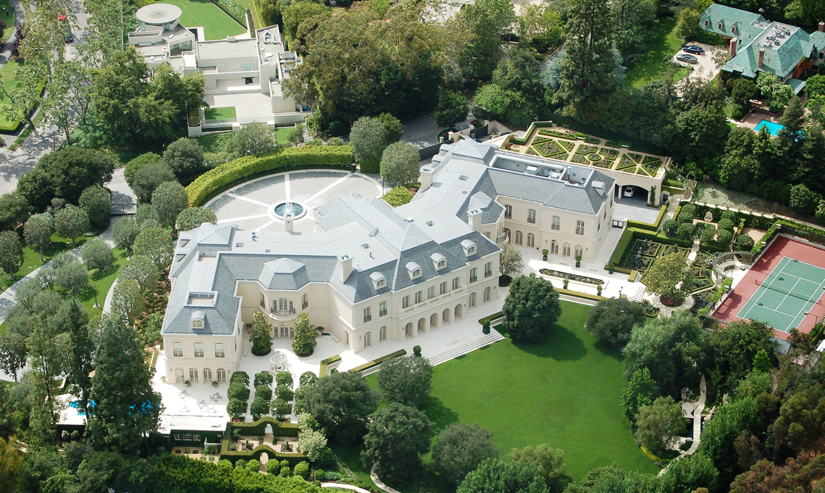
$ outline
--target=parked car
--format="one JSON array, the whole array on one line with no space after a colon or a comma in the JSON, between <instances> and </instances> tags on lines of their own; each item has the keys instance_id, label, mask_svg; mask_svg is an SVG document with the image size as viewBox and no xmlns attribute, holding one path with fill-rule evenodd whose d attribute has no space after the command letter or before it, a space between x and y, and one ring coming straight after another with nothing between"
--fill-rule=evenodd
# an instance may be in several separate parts
<instances>
[{"instance_id":1,"label":"parked car","mask_svg":"<svg viewBox=\"0 0 825 493\"><path fill-rule=\"evenodd\" d=\"M682 50L687 53L695 54L700 55L704 55L704 50L701 46L695 45L686 45L682 47Z\"/></svg>"},{"instance_id":2,"label":"parked car","mask_svg":"<svg viewBox=\"0 0 825 493\"><path fill-rule=\"evenodd\" d=\"M698 63L698 59L695 56L687 54L680 54L676 56L676 60L687 63L694 64Z\"/></svg>"},{"instance_id":3,"label":"parked car","mask_svg":"<svg viewBox=\"0 0 825 493\"><path fill-rule=\"evenodd\" d=\"M633 197L635 190L635 186L626 186L624 187L624 191L623 193L624 197Z\"/></svg>"}]
</instances>

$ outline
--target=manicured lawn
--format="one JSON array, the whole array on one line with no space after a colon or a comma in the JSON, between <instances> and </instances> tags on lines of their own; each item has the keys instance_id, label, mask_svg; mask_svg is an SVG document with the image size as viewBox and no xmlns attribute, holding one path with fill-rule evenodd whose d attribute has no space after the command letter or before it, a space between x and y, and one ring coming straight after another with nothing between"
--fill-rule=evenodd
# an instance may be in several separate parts
<instances>
[{"instance_id":1,"label":"manicured lawn","mask_svg":"<svg viewBox=\"0 0 825 493\"><path fill-rule=\"evenodd\" d=\"M235 107L220 107L210 108L212 107L204 109L204 115L205 119L209 120L230 119L236 119L236 112Z\"/></svg>"},{"instance_id":2,"label":"manicured lawn","mask_svg":"<svg viewBox=\"0 0 825 493\"><path fill-rule=\"evenodd\" d=\"M24 246L23 251L24 259L21 267L15 274L13 278L4 274L0 279L0 293L33 271L52 259L56 255L65 251L70 250L84 244L87 238L81 237L76 240L76 245L72 245L70 240L62 237L55 233L52 235L50 248L44 249L43 255L45 260L41 263L39 252L34 250L28 246Z\"/></svg>"},{"instance_id":3,"label":"manicured lawn","mask_svg":"<svg viewBox=\"0 0 825 493\"><path fill-rule=\"evenodd\" d=\"M3 35L3 39L8 39L13 32L15 23L14 18L14 12L10 5L9 0L0 0L0 18L7 26Z\"/></svg>"},{"instance_id":4,"label":"manicured lawn","mask_svg":"<svg viewBox=\"0 0 825 493\"><path fill-rule=\"evenodd\" d=\"M276 141L278 145L288 145L289 143L288 139L288 135L291 129L292 128L276 128Z\"/></svg>"},{"instance_id":5,"label":"manicured lawn","mask_svg":"<svg viewBox=\"0 0 825 493\"><path fill-rule=\"evenodd\" d=\"M245 32L245 27L241 25L208 0L164 0L164 3L169 3L178 6L182 11L182 15L180 20L181 24L189 28L203 26L206 40L217 40L240 34Z\"/></svg>"},{"instance_id":6,"label":"manicured lawn","mask_svg":"<svg viewBox=\"0 0 825 493\"><path fill-rule=\"evenodd\" d=\"M91 271L89 277L89 285L78 297L82 302L84 306L92 317L101 313L108 291L126 262L127 257L124 249L118 247L113 250L115 260L112 266L106 271L102 273L95 271ZM97 300L102 309L95 309L93 306L95 302L94 290L93 285L97 287Z\"/></svg>"},{"instance_id":7,"label":"manicured lawn","mask_svg":"<svg viewBox=\"0 0 825 493\"><path fill-rule=\"evenodd\" d=\"M435 367L430 399L424 411L439 431L453 422L478 423L492 431L502 459L506 459L511 449L546 443L564 451L567 469L576 480L581 480L588 471L616 462L623 469L653 474L659 469L645 457L635 444L619 405L623 381L621 353L601 346L583 327L590 307L562 301L563 314L549 339L538 345L514 344L510 338ZM360 478L369 471L359 463L360 445L349 447L334 446L334 450ZM419 486L397 485L406 493L416 490L450 491L428 467L426 477ZM377 384L376 375L367 377L373 387ZM428 454L425 465L431 460Z\"/></svg>"},{"instance_id":8,"label":"manicured lawn","mask_svg":"<svg viewBox=\"0 0 825 493\"><path fill-rule=\"evenodd\" d=\"M678 81L687 76L690 72L689 68L672 66L665 62L673 57L682 46L682 42L673 33L677 22L675 18L659 18L652 29L652 39L649 50L640 57L628 70L626 74L626 81L636 88L640 88L649 83L663 78L671 68L674 72L674 81Z\"/></svg>"},{"instance_id":9,"label":"manicured lawn","mask_svg":"<svg viewBox=\"0 0 825 493\"><path fill-rule=\"evenodd\" d=\"M16 73L23 64L21 60L7 62L0 70L0 79L8 91L19 82L15 79ZM13 121L7 119L5 115L0 110L0 131L14 133L20 124L21 119ZM5 96L0 96L0 106L4 107L9 105L8 100ZM10 27L6 30L14 28Z\"/></svg>"}]
</instances>

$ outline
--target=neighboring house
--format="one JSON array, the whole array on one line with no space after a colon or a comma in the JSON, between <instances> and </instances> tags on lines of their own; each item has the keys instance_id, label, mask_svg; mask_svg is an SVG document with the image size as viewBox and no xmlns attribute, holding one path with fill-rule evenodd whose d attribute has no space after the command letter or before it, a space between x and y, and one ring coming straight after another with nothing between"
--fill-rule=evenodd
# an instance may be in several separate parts
<instances>
[{"instance_id":1,"label":"neighboring house","mask_svg":"<svg viewBox=\"0 0 825 493\"><path fill-rule=\"evenodd\" d=\"M141 26L137 31L128 33L129 43L142 55L151 69L165 62L182 74L202 72L205 82L205 100L210 107L231 108L235 116L210 120L201 111L200 122L190 122L189 135L193 136L216 129L239 129L242 125L253 122L264 122L272 126L303 121L309 111L284 94L282 82L289 77L289 72L303 62L294 52L286 51L277 25L267 27L254 32L219 40L203 40L203 28L186 28L179 23L181 9L171 4L157 3L140 8L136 14Z\"/></svg>"},{"instance_id":2,"label":"neighboring house","mask_svg":"<svg viewBox=\"0 0 825 493\"><path fill-rule=\"evenodd\" d=\"M473 316L472 310L498 298L499 248L496 243L508 240L527 247L550 249L552 255L572 257L578 253L592 261L611 227L614 180L591 167L567 166L528 156L515 156L490 146L464 140L444 147L431 166L421 169L422 188L411 203L393 209L383 200L350 193L310 211L315 216L315 233L292 233L292 216L283 216L284 232L242 232L233 225L204 225L180 234L170 272L172 287L162 330L168 382L223 383L238 369L254 313L264 312L276 338L292 338L295 318L305 311L313 323L355 352L387 340L400 341L433 330L448 330L451 322Z\"/></svg>"},{"instance_id":3,"label":"neighboring house","mask_svg":"<svg viewBox=\"0 0 825 493\"><path fill-rule=\"evenodd\" d=\"M759 72L766 72L776 75L781 81L790 84L796 93L800 92L806 83L797 78L811 66L821 64L825 58L825 22L820 22L818 31L811 34L796 26L767 20L761 15L717 4L713 4L701 14L699 28L720 35L729 42L729 59L721 70L728 73L740 75L749 78L756 78Z\"/></svg>"}]
</instances>

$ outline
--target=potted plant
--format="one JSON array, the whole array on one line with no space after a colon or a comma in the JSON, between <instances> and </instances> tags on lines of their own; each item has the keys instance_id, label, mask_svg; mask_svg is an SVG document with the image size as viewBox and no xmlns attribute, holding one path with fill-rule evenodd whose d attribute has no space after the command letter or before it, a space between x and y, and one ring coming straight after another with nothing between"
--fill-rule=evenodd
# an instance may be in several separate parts
<instances>
[{"instance_id":1,"label":"potted plant","mask_svg":"<svg viewBox=\"0 0 825 493\"><path fill-rule=\"evenodd\" d=\"M543 249L542 252L544 262L545 260L546 262L548 258L548 254L549 252L547 249Z\"/></svg>"},{"instance_id":2,"label":"potted plant","mask_svg":"<svg viewBox=\"0 0 825 493\"><path fill-rule=\"evenodd\" d=\"M581 265L582 256L580 255L578 255L575 257L576 261L576 267L580 267Z\"/></svg>"},{"instance_id":3,"label":"potted plant","mask_svg":"<svg viewBox=\"0 0 825 493\"><path fill-rule=\"evenodd\" d=\"M609 262L608 267L609 274L613 274L614 272L614 264L613 262Z\"/></svg>"},{"instance_id":4,"label":"potted plant","mask_svg":"<svg viewBox=\"0 0 825 493\"><path fill-rule=\"evenodd\" d=\"M564 289L568 289L569 281L569 279L565 278L563 281L563 287Z\"/></svg>"},{"instance_id":5,"label":"potted plant","mask_svg":"<svg viewBox=\"0 0 825 493\"><path fill-rule=\"evenodd\" d=\"M213 387L217 388L218 386L218 382L216 381L212 381L212 387Z\"/></svg>"},{"instance_id":6,"label":"potted plant","mask_svg":"<svg viewBox=\"0 0 825 493\"><path fill-rule=\"evenodd\" d=\"M186 387L187 385L187 387L191 386L191 382L189 380L185 380L184 383Z\"/></svg>"},{"instance_id":7,"label":"potted plant","mask_svg":"<svg viewBox=\"0 0 825 493\"><path fill-rule=\"evenodd\" d=\"M602 286L603 285L599 284L597 286L597 295L600 296L602 295Z\"/></svg>"}]
</instances>

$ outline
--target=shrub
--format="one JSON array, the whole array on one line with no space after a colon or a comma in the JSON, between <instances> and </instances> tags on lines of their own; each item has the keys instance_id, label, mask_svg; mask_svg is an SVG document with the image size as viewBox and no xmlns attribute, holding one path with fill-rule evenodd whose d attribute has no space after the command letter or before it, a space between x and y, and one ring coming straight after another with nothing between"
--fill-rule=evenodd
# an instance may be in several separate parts
<instances>
[{"instance_id":1,"label":"shrub","mask_svg":"<svg viewBox=\"0 0 825 493\"><path fill-rule=\"evenodd\" d=\"M326 479L325 475L325 471L316 468L313 474L316 480L321 481Z\"/></svg>"},{"instance_id":2,"label":"shrub","mask_svg":"<svg viewBox=\"0 0 825 493\"><path fill-rule=\"evenodd\" d=\"M204 170L203 149L197 140L188 138L182 138L168 145L163 154L163 161L174 173L180 182L187 182Z\"/></svg>"},{"instance_id":3,"label":"shrub","mask_svg":"<svg viewBox=\"0 0 825 493\"><path fill-rule=\"evenodd\" d=\"M687 239L691 239L694 229L694 225L690 222L684 222L679 225L677 234L679 238ZM681 218L681 213L680 216Z\"/></svg>"},{"instance_id":4,"label":"shrub","mask_svg":"<svg viewBox=\"0 0 825 493\"><path fill-rule=\"evenodd\" d=\"M318 379L317 375L311 371L307 371L302 374L299 379L299 385L303 387L304 386L310 386L314 384Z\"/></svg>"},{"instance_id":5,"label":"shrub","mask_svg":"<svg viewBox=\"0 0 825 493\"><path fill-rule=\"evenodd\" d=\"M275 381L277 386L286 386L290 388L292 387L294 382L291 373L287 371L281 371L276 374Z\"/></svg>"},{"instance_id":6,"label":"shrub","mask_svg":"<svg viewBox=\"0 0 825 493\"><path fill-rule=\"evenodd\" d=\"M310 469L309 463L305 461L301 461L295 466L294 471L294 475L307 479Z\"/></svg>"},{"instance_id":7,"label":"shrub","mask_svg":"<svg viewBox=\"0 0 825 493\"><path fill-rule=\"evenodd\" d=\"M822 224L825 224L825 200L821 200L817 208L815 215L816 221Z\"/></svg>"},{"instance_id":8,"label":"shrub","mask_svg":"<svg viewBox=\"0 0 825 493\"><path fill-rule=\"evenodd\" d=\"M717 234L717 245L724 248L729 248L731 241L733 236L731 232L726 230L719 230Z\"/></svg>"},{"instance_id":9,"label":"shrub","mask_svg":"<svg viewBox=\"0 0 825 493\"><path fill-rule=\"evenodd\" d=\"M202 174L186 187L190 205L197 206L217 192L232 184L257 176L283 169L319 166L334 166L343 167L352 165L352 150L350 146L324 147L305 147L283 149L271 154L258 156L245 156L218 166Z\"/></svg>"},{"instance_id":10,"label":"shrub","mask_svg":"<svg viewBox=\"0 0 825 493\"><path fill-rule=\"evenodd\" d=\"M748 235L739 235L736 240L737 248L741 250L749 250L753 248L754 242L753 238Z\"/></svg>"},{"instance_id":11,"label":"shrub","mask_svg":"<svg viewBox=\"0 0 825 493\"><path fill-rule=\"evenodd\" d=\"M682 207L680 211L689 213L689 214L691 218L695 218L696 216L697 210L695 205L691 204L687 204L683 206Z\"/></svg>"},{"instance_id":12,"label":"shrub","mask_svg":"<svg viewBox=\"0 0 825 493\"><path fill-rule=\"evenodd\" d=\"M391 206L396 207L409 203L413 198L413 194L405 186L399 186L394 188L384 195L382 198L384 200Z\"/></svg>"},{"instance_id":13,"label":"shrub","mask_svg":"<svg viewBox=\"0 0 825 493\"><path fill-rule=\"evenodd\" d=\"M328 471L326 472L325 473L325 478L328 480L336 481L340 478L340 474L336 472L332 471Z\"/></svg>"},{"instance_id":14,"label":"shrub","mask_svg":"<svg viewBox=\"0 0 825 493\"><path fill-rule=\"evenodd\" d=\"M690 213L689 211L685 211L684 208L683 209L679 214L677 218L677 221L681 224L687 223L691 223L694 218L694 214Z\"/></svg>"},{"instance_id":15,"label":"shrub","mask_svg":"<svg viewBox=\"0 0 825 493\"><path fill-rule=\"evenodd\" d=\"M266 463L265 468L267 474L271 475L275 475L279 474L280 470L280 463L276 460L270 460Z\"/></svg>"},{"instance_id":16,"label":"shrub","mask_svg":"<svg viewBox=\"0 0 825 493\"><path fill-rule=\"evenodd\" d=\"M85 210L93 228L100 229L107 225L111 214L111 195L110 191L100 186L95 185L87 188L82 192L79 201L79 206Z\"/></svg>"},{"instance_id":17,"label":"shrub","mask_svg":"<svg viewBox=\"0 0 825 493\"><path fill-rule=\"evenodd\" d=\"M415 345L413 349L414 357L421 357L421 348L419 345Z\"/></svg>"},{"instance_id":18,"label":"shrub","mask_svg":"<svg viewBox=\"0 0 825 493\"><path fill-rule=\"evenodd\" d=\"M267 385L259 385L255 387L255 398L256 400L260 398L265 399L263 400L270 401L272 398L272 389Z\"/></svg>"},{"instance_id":19,"label":"shrub","mask_svg":"<svg viewBox=\"0 0 825 493\"><path fill-rule=\"evenodd\" d=\"M675 236L678 232L679 224L676 220L672 219L667 219L663 224L663 230L667 236L671 237Z\"/></svg>"},{"instance_id":20,"label":"shrub","mask_svg":"<svg viewBox=\"0 0 825 493\"><path fill-rule=\"evenodd\" d=\"M290 414L292 411L292 407L286 400L282 399L276 399L271 402L271 414L277 418L275 419L284 419L286 415Z\"/></svg>"},{"instance_id":21,"label":"shrub","mask_svg":"<svg viewBox=\"0 0 825 493\"><path fill-rule=\"evenodd\" d=\"M708 245L712 243L716 234L717 234L717 230L715 226L710 224L706 224L703 229L701 233L701 243Z\"/></svg>"},{"instance_id":22,"label":"shrub","mask_svg":"<svg viewBox=\"0 0 825 493\"><path fill-rule=\"evenodd\" d=\"M83 248L82 254L83 260L87 265L90 270L96 269L102 272L108 269L114 263L114 256L111 248L103 241L97 238L88 242Z\"/></svg>"},{"instance_id":23,"label":"shrub","mask_svg":"<svg viewBox=\"0 0 825 493\"><path fill-rule=\"evenodd\" d=\"M416 181L419 175L419 166L420 156L418 150L412 145L406 142L396 142L388 146L383 152L380 163L380 171L382 176L390 186L402 186Z\"/></svg>"},{"instance_id":24,"label":"shrub","mask_svg":"<svg viewBox=\"0 0 825 493\"><path fill-rule=\"evenodd\" d=\"M726 210L721 213L720 220L730 220L731 222L735 222L736 220L736 213L733 213L735 212L728 210Z\"/></svg>"},{"instance_id":25,"label":"shrub","mask_svg":"<svg viewBox=\"0 0 825 493\"><path fill-rule=\"evenodd\" d=\"M278 399L282 399L286 401L292 400L294 393L291 388L285 385L278 385L275 390L275 394Z\"/></svg>"},{"instance_id":26,"label":"shrub","mask_svg":"<svg viewBox=\"0 0 825 493\"><path fill-rule=\"evenodd\" d=\"M250 380L248 374L243 371L236 371L231 375L230 380L230 384L234 384L234 383L238 382L245 386L249 384Z\"/></svg>"},{"instance_id":27,"label":"shrub","mask_svg":"<svg viewBox=\"0 0 825 493\"><path fill-rule=\"evenodd\" d=\"M227 391L227 395L229 399L236 399L244 401L248 400L250 394L250 390L242 384L238 383L231 383Z\"/></svg>"},{"instance_id":28,"label":"shrub","mask_svg":"<svg viewBox=\"0 0 825 493\"><path fill-rule=\"evenodd\" d=\"M262 385L271 386L273 381L273 377L271 373L267 371L263 371L256 374L254 378L254 383L253 383L256 388Z\"/></svg>"},{"instance_id":29,"label":"shrub","mask_svg":"<svg viewBox=\"0 0 825 493\"><path fill-rule=\"evenodd\" d=\"M721 230L725 230L731 232L733 231L734 227L734 222L729 219L721 219L718 223L718 229Z\"/></svg>"}]
</instances>

